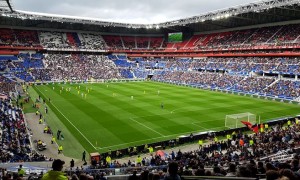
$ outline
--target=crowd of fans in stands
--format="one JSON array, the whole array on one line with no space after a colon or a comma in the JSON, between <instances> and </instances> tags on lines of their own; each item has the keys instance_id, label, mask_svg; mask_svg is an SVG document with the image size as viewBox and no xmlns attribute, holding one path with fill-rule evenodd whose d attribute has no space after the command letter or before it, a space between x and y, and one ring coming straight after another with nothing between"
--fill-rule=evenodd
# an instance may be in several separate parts
<instances>
[{"instance_id":1,"label":"crowd of fans in stands","mask_svg":"<svg viewBox=\"0 0 300 180\"><path fill-rule=\"evenodd\" d=\"M133 49L137 50L146 49L176 49L174 50L201 49L232 48L239 47L250 48L254 46L266 46L289 45L294 45L299 43L299 34L297 30L300 29L300 24L289 24L291 25L286 25L267 27L249 29L199 35L195 35L189 40L185 40L184 42L176 43L168 43L164 37L123 36L115 35L104 35L93 33L71 32L24 30L3 28L0 29L0 45L35 47L54 48L77 49L102 50L107 49L124 49L129 50Z\"/></svg>"},{"instance_id":2,"label":"crowd of fans in stands","mask_svg":"<svg viewBox=\"0 0 300 180\"><path fill-rule=\"evenodd\" d=\"M296 180L300 178L300 156L296 153L297 147L299 151L300 130L300 126L297 120L286 127L283 123L279 123L271 127L267 127L261 132L252 135L248 135L240 131L227 134L228 139L219 141L214 138L214 134L212 134L206 139L201 139L209 142L203 145L199 145L199 149L183 152L179 151L164 155L148 153L141 156L137 156L136 161L128 161L128 163L121 164L114 160L108 160L104 156L101 161L91 165L89 168L67 168L64 173L73 179L79 179L84 176L93 179L102 179L106 176L115 174L112 168L121 168L122 173L130 174L129 179L133 176L137 179L167 179L171 172L170 167L175 166L176 174L180 180L180 176L208 176L256 178L277 179L284 177L290 180ZM63 161L54 160L53 165L60 161L61 169L57 169L52 165L54 171L59 171L62 176L62 169ZM288 155L283 158L280 158L283 152Z\"/></svg>"},{"instance_id":3,"label":"crowd of fans in stands","mask_svg":"<svg viewBox=\"0 0 300 180\"><path fill-rule=\"evenodd\" d=\"M1 137L1 142L0 159L2 163L8 162L31 161L41 161L45 160L45 157L36 153L32 153L32 150L30 144L29 136L24 118L22 111L19 107L14 106L11 104L9 99L0 99L0 110L1 126L0 133Z\"/></svg>"},{"instance_id":4,"label":"crowd of fans in stands","mask_svg":"<svg viewBox=\"0 0 300 180\"><path fill-rule=\"evenodd\" d=\"M109 162L105 161L95 165L94 168L103 169L102 172L98 170L94 172L110 174L110 170L108 169L104 170L104 168L118 168L127 167L127 171L123 172L131 174L134 171L138 170L142 172L139 178L143 179L146 172L148 178L155 175L160 177L157 179L162 179L166 176L167 165L171 162L176 162L178 165L178 174L182 176L216 176L239 177L249 177L256 178L260 175L269 177L275 174L278 178L282 176L287 176L291 179L295 179L300 178L299 163L299 159L298 155L294 156L295 148L299 146L300 135L299 132L300 128L299 124L294 124L290 126L282 126L282 123L266 129L262 132L251 136L247 135L240 132L231 134L233 136L225 140L220 141L208 140L212 142L205 145L200 145L198 150L183 152L180 151L176 152L172 151L172 153L165 156L151 154L141 158L137 157L136 161L129 161L125 164L121 164L116 161ZM284 159L274 159L268 158L277 153L278 158L283 151L290 155ZM78 168L72 173L89 172L94 176L98 173L95 173L91 170L79 170Z\"/></svg>"},{"instance_id":5,"label":"crowd of fans in stands","mask_svg":"<svg viewBox=\"0 0 300 180\"><path fill-rule=\"evenodd\" d=\"M32 55L20 54L18 61L3 61L2 66L8 68L13 75L26 81L61 81L103 79L140 78L146 78L151 74L154 80L165 81L175 83L192 85L246 92L253 94L258 93L261 95L276 96L293 99L300 96L299 88L300 86L299 80L294 77L286 79L284 78L278 78L278 76L294 74L295 77L299 71L300 64L298 58L290 57L282 57L278 58L266 57L243 57L209 58L195 59L187 58L175 59L171 58L161 59L150 59L136 58L129 60L124 56L84 55L86 54L40 54ZM3 88L10 89L10 83L0 83ZM275 74L269 77L268 74Z\"/></svg>"},{"instance_id":6,"label":"crowd of fans in stands","mask_svg":"<svg viewBox=\"0 0 300 180\"><path fill-rule=\"evenodd\" d=\"M33 76L37 79L42 81L50 79L54 81L59 80L57 81L68 80L82 80L101 79L109 79L120 78L119 72L114 63L106 58L105 56L89 55L78 55L56 54L46 54L44 61L45 69L41 70L36 70L32 71Z\"/></svg>"}]
</instances>

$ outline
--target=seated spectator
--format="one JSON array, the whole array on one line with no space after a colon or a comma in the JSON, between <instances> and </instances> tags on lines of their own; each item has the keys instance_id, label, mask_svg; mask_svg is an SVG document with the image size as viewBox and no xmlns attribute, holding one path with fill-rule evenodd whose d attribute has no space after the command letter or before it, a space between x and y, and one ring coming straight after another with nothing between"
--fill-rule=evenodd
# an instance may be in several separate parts
<instances>
[{"instance_id":1,"label":"seated spectator","mask_svg":"<svg viewBox=\"0 0 300 180\"><path fill-rule=\"evenodd\" d=\"M275 170L268 170L266 173L266 180L276 180L280 177L279 173Z\"/></svg>"},{"instance_id":2,"label":"seated spectator","mask_svg":"<svg viewBox=\"0 0 300 180\"><path fill-rule=\"evenodd\" d=\"M236 165L232 163L229 164L228 173L225 175L228 177L235 177L236 175Z\"/></svg>"}]
</instances>

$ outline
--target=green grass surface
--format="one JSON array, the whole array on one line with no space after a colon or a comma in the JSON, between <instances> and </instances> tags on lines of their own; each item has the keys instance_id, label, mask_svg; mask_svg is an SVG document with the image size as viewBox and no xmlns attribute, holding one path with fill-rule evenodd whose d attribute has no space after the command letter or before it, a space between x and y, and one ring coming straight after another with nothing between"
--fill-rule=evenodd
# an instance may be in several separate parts
<instances>
[{"instance_id":1,"label":"green grass surface","mask_svg":"<svg viewBox=\"0 0 300 180\"><path fill-rule=\"evenodd\" d=\"M299 114L300 110L300 106L292 104L254 98L204 90L155 82L131 82L128 83L80 84L80 94L75 88L79 86L78 84L62 84L34 86L29 92L35 96L39 93L44 98L51 98L51 103L47 102L51 110L52 115L47 115L49 119L51 128L55 130L60 128L64 132L69 132L63 145L67 147L69 142L73 145L69 148L64 148L64 152L71 155L80 153L82 149L80 145L78 149L73 150L80 143L82 147L90 152L98 151L103 152L107 151L109 148L113 150L135 145L139 145L174 138L180 135L184 135L194 132L199 132L211 130L224 130L224 120L226 115L248 112L261 116L261 120L264 121L280 117ZM71 87L71 91L67 93L64 89ZM81 93L87 94L86 98L82 98ZM86 90L87 88L91 89L90 94ZM165 105L161 109L161 103ZM67 151L79 151L75 153ZM62 86L64 90L60 93ZM76 138L78 142L73 142Z\"/></svg>"}]
</instances>

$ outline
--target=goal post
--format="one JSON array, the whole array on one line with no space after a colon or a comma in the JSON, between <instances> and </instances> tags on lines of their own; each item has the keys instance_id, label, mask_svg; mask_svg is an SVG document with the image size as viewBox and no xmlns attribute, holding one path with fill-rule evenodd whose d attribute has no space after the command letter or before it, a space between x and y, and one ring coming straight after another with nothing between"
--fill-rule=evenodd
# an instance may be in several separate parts
<instances>
[{"instance_id":1,"label":"goal post","mask_svg":"<svg viewBox=\"0 0 300 180\"><path fill-rule=\"evenodd\" d=\"M242 127L244 127L244 124L240 122L243 121L249 122L254 125L255 123L256 125L256 115L248 112L244 113L234 114L226 115L225 120L225 127L227 127L231 129Z\"/></svg>"}]
</instances>

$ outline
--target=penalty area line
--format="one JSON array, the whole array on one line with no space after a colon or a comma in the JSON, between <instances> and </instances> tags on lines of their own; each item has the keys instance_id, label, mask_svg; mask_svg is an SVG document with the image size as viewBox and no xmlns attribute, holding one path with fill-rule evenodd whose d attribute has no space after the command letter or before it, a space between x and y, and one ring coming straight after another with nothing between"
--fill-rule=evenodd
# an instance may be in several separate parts
<instances>
[{"instance_id":1,"label":"penalty area line","mask_svg":"<svg viewBox=\"0 0 300 180\"><path fill-rule=\"evenodd\" d=\"M191 123L196 126L197 126L206 130L211 130L209 129L208 129L195 123Z\"/></svg>"},{"instance_id":2,"label":"penalty area line","mask_svg":"<svg viewBox=\"0 0 300 180\"><path fill-rule=\"evenodd\" d=\"M164 137L166 136L157 131L146 125L135 120L133 119L135 118L130 117L130 121L131 120L141 125L154 132L162 136L163 137Z\"/></svg>"},{"instance_id":3,"label":"penalty area line","mask_svg":"<svg viewBox=\"0 0 300 180\"><path fill-rule=\"evenodd\" d=\"M51 101L50 104L52 104L55 109L70 123L80 134L95 150L97 149L89 140L75 125L58 109ZM38 87L36 87L37 90L45 97L46 97L44 93L40 91Z\"/></svg>"},{"instance_id":4,"label":"penalty area line","mask_svg":"<svg viewBox=\"0 0 300 180\"><path fill-rule=\"evenodd\" d=\"M186 135L192 133L205 132L203 131L188 131L188 132L166 135L163 137L158 137L145 139L136 141L132 141L127 143L123 143L109 146L101 147L96 147L97 150L105 149L110 148L122 146L127 145L133 144L141 142L145 142L150 140L154 140L170 137L174 137L180 135ZM208 129L206 130L210 130L222 128L225 126L219 126L221 127L217 127Z\"/></svg>"}]
</instances>

